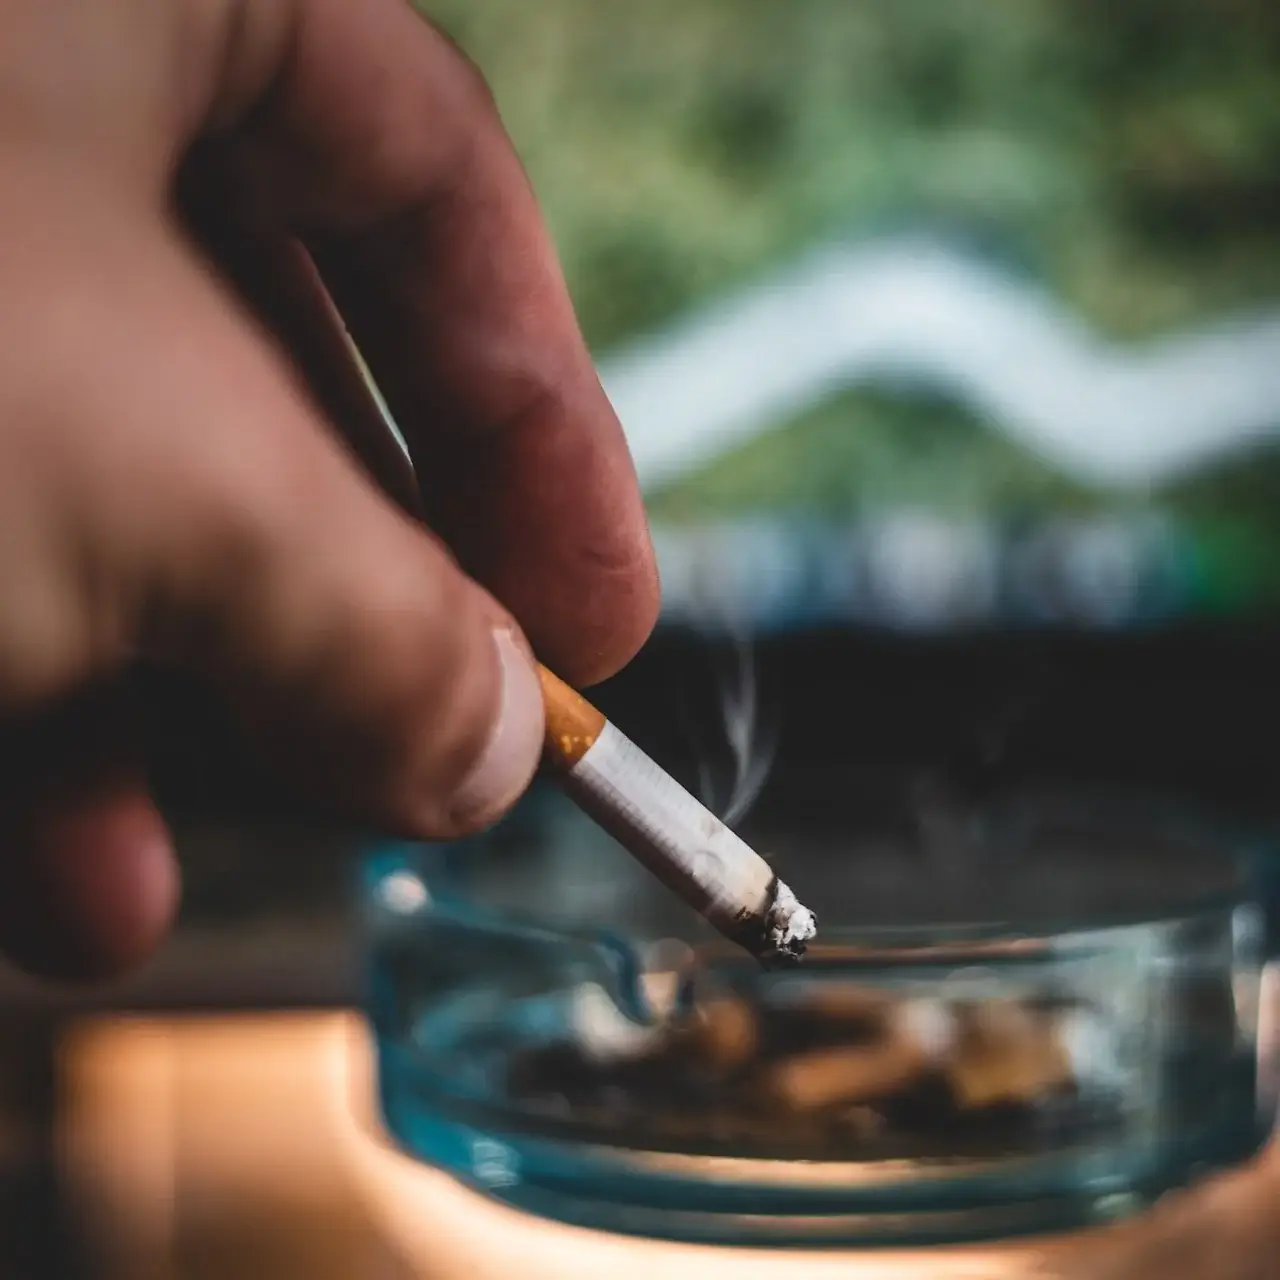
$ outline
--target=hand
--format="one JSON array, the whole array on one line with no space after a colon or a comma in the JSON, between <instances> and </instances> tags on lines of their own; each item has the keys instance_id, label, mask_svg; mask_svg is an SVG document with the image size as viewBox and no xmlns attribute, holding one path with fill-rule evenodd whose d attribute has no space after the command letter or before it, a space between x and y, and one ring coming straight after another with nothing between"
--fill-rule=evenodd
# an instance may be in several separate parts
<instances>
[{"instance_id":1,"label":"hand","mask_svg":"<svg viewBox=\"0 0 1280 1280\"><path fill-rule=\"evenodd\" d=\"M530 647L568 679L586 684L615 672L642 643L656 615L657 583L634 476L620 429L598 384L532 195L482 81L460 52L398 0L0 0L0 942L27 967L66 978L108 972L142 957L166 929L178 892L166 827L148 796L115 673L140 653L188 667L225 694L265 756L353 814L415 837L446 837L487 825L525 788L537 761L543 724ZM333 428L361 431L362 400L320 280L364 352L412 449L431 535L382 495Z\"/></svg>"}]
</instances>

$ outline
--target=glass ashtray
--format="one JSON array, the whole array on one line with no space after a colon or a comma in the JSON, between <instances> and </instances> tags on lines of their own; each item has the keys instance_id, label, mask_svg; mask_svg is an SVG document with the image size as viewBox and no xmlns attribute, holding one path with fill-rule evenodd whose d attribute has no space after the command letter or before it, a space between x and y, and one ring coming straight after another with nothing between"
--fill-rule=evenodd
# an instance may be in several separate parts
<instances>
[{"instance_id":1,"label":"glass ashtray","mask_svg":"<svg viewBox=\"0 0 1280 1280\"><path fill-rule=\"evenodd\" d=\"M407 1151L516 1206L569 1223L652 1236L733 1243L834 1245L963 1241L1077 1227L1127 1215L1204 1169L1245 1158L1266 1134L1256 1095L1258 992L1264 929L1247 849L1158 810L1039 795L922 831L746 830L819 917L819 937L798 969L768 973L712 933L561 795L541 789L486 837L451 845L386 847L367 860L365 889L372 953L370 1012L378 1040L382 1110L392 1136Z\"/></svg>"}]
</instances>

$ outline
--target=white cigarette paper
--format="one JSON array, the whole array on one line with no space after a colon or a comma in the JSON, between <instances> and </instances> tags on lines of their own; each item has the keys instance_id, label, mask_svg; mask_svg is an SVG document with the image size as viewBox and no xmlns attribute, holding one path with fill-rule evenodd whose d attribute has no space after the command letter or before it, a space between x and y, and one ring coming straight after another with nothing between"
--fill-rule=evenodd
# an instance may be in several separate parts
<instances>
[{"instance_id":1,"label":"white cigarette paper","mask_svg":"<svg viewBox=\"0 0 1280 1280\"><path fill-rule=\"evenodd\" d=\"M779 958L798 954L817 931L814 917L777 878L768 864L731 830L666 773L611 723L606 722L598 737L567 773L564 783L577 802L655 874L685 899L701 898L692 904L720 929L730 935L759 930L763 949Z\"/></svg>"}]
</instances>

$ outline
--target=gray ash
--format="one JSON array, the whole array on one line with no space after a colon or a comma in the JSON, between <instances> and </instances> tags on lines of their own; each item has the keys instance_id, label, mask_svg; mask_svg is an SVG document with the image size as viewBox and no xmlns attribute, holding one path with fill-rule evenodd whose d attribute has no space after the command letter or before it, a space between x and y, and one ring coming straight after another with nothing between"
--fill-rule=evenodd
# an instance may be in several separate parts
<instances>
[{"instance_id":1,"label":"gray ash","mask_svg":"<svg viewBox=\"0 0 1280 1280\"><path fill-rule=\"evenodd\" d=\"M767 948L760 958L766 966L784 966L796 963L802 958L810 941L816 936L817 916L800 903L788 885L775 877L772 887L770 904L766 919L766 936Z\"/></svg>"},{"instance_id":2,"label":"gray ash","mask_svg":"<svg viewBox=\"0 0 1280 1280\"><path fill-rule=\"evenodd\" d=\"M768 901L762 917L749 918L731 937L758 960L765 969L782 969L792 967L801 961L817 932L817 915L799 902L792 890L775 876L769 889Z\"/></svg>"}]
</instances>

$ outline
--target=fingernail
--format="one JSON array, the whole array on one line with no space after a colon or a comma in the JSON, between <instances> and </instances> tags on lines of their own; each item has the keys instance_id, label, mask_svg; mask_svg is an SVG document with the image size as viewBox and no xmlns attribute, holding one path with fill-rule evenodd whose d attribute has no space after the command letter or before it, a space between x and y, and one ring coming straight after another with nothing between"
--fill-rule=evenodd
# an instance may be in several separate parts
<instances>
[{"instance_id":1,"label":"fingernail","mask_svg":"<svg viewBox=\"0 0 1280 1280\"><path fill-rule=\"evenodd\" d=\"M486 825L501 815L526 789L537 767L544 735L544 712L541 688L535 667L510 630L505 628L492 632L498 656L501 681L500 709L489 739L475 767L459 787L452 806L452 818L460 828L473 828Z\"/></svg>"}]
</instances>

